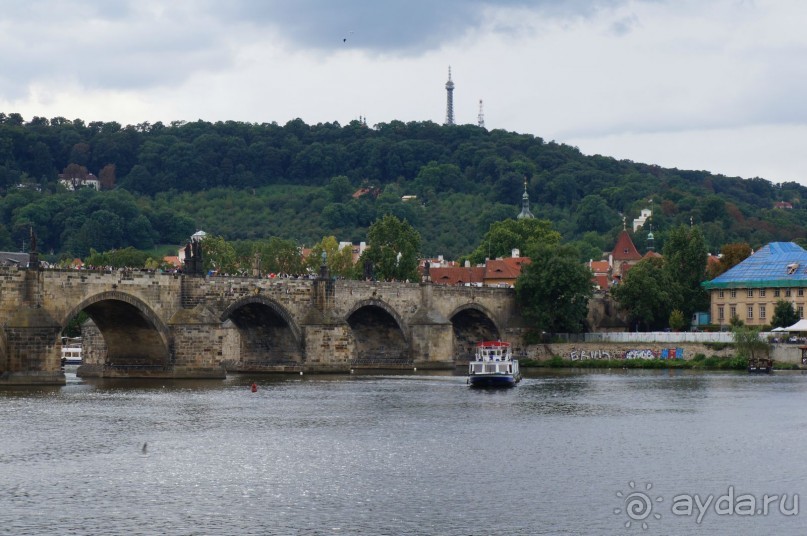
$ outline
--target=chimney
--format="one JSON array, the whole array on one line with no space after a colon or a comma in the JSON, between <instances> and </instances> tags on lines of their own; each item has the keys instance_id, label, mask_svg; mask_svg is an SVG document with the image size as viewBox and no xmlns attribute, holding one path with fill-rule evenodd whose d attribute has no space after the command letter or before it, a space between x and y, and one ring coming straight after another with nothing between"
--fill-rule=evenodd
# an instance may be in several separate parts
<instances>
[{"instance_id":1,"label":"chimney","mask_svg":"<svg viewBox=\"0 0 807 536\"><path fill-rule=\"evenodd\" d=\"M517 248L513 248L511 253L511 257L514 258L519 258L520 256L520 250Z\"/></svg>"}]
</instances>

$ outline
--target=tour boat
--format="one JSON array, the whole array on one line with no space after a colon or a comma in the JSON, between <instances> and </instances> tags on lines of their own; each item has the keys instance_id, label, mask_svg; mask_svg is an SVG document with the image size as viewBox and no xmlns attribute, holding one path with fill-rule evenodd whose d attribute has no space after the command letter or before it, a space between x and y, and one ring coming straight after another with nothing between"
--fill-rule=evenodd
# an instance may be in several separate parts
<instances>
[{"instance_id":1,"label":"tour boat","mask_svg":"<svg viewBox=\"0 0 807 536\"><path fill-rule=\"evenodd\" d=\"M81 337L69 338L71 337L62 337L61 361L62 365L78 365L82 364L82 352Z\"/></svg>"},{"instance_id":2,"label":"tour boat","mask_svg":"<svg viewBox=\"0 0 807 536\"><path fill-rule=\"evenodd\" d=\"M477 343L474 361L469 362L469 373L468 382L471 386L490 387L514 387L521 378L518 361L512 358L512 351L510 343L498 341L485 341Z\"/></svg>"}]
</instances>

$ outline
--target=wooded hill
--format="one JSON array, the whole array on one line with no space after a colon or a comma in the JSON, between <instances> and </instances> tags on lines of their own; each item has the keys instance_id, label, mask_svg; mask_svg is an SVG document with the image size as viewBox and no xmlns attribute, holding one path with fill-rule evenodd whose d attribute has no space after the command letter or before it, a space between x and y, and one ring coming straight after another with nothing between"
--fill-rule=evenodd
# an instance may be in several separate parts
<instances>
[{"instance_id":1,"label":"wooded hill","mask_svg":"<svg viewBox=\"0 0 807 536\"><path fill-rule=\"evenodd\" d=\"M233 241L275 236L308 246L331 234L340 240L363 241L369 224L388 212L408 220L423 236L423 255L456 258L474 250L492 222L515 217L520 211L525 177L533 214L551 221L565 241L579 246L581 259L596 258L611 247L625 215L628 227L642 208L652 208L657 250L663 246L665 230L691 222L700 225L712 252L729 242L747 242L755 248L773 240L791 240L807 236L807 207L802 203L806 188L796 183L775 184L760 178L746 180L696 171L670 169L600 156L584 156L575 148L528 135L467 125L443 126L430 122L393 122L369 126L360 122L308 125L298 118L283 125L200 121L128 125L35 117L28 122L18 114L0 114L0 250L20 250L32 224L38 235L40 251L82 256L92 248L100 251L127 246L147 249L158 243L182 244L197 228ZM59 173L74 176L82 170L99 176L106 191L68 191L58 183ZM774 209L776 201L792 202L793 210ZM634 237L638 248L644 252L645 232ZM490 244L491 255L507 253ZM352 197L359 188L367 188L365 196Z\"/></svg>"}]
</instances>

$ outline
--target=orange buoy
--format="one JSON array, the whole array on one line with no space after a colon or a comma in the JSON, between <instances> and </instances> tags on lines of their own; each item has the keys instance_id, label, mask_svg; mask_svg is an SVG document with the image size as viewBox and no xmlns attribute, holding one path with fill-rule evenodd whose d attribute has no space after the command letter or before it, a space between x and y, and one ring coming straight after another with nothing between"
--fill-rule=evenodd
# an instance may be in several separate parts
<instances>
[{"instance_id":1,"label":"orange buoy","mask_svg":"<svg viewBox=\"0 0 807 536\"><path fill-rule=\"evenodd\" d=\"M251 390L253 393L257 392L257 384L255 383L254 382L251 386Z\"/></svg>"}]
</instances>

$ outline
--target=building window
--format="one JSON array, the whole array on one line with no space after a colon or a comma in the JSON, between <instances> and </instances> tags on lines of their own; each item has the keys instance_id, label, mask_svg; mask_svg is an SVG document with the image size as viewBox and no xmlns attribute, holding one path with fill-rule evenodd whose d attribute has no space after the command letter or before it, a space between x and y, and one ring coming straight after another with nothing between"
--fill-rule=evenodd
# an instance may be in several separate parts
<instances>
[{"instance_id":1,"label":"building window","mask_svg":"<svg viewBox=\"0 0 807 536\"><path fill-rule=\"evenodd\" d=\"M761 298L766 296L766 289L760 289L759 292L759 297L761 297Z\"/></svg>"},{"instance_id":2,"label":"building window","mask_svg":"<svg viewBox=\"0 0 807 536\"><path fill-rule=\"evenodd\" d=\"M736 298L736 289L731 289L730 292L730 297L732 298Z\"/></svg>"},{"instance_id":3,"label":"building window","mask_svg":"<svg viewBox=\"0 0 807 536\"><path fill-rule=\"evenodd\" d=\"M801 319L805 318L804 317L804 307L803 305L799 305L797 308L798 317Z\"/></svg>"},{"instance_id":4,"label":"building window","mask_svg":"<svg viewBox=\"0 0 807 536\"><path fill-rule=\"evenodd\" d=\"M797 292L797 296L799 297L803 297L804 295L804 290L803 288L799 288Z\"/></svg>"},{"instance_id":5,"label":"building window","mask_svg":"<svg viewBox=\"0 0 807 536\"><path fill-rule=\"evenodd\" d=\"M791 297L791 289L787 288L789 289L785 289L785 297Z\"/></svg>"},{"instance_id":6,"label":"building window","mask_svg":"<svg viewBox=\"0 0 807 536\"><path fill-rule=\"evenodd\" d=\"M776 288L778 289L774 289L774 297L780 297L780 289Z\"/></svg>"},{"instance_id":7,"label":"building window","mask_svg":"<svg viewBox=\"0 0 807 536\"><path fill-rule=\"evenodd\" d=\"M730 315L730 319L737 317L736 308L736 306L730 306L730 310L729 311Z\"/></svg>"},{"instance_id":8,"label":"building window","mask_svg":"<svg viewBox=\"0 0 807 536\"><path fill-rule=\"evenodd\" d=\"M752 320L754 318L753 311L753 305L748 305L747 308L747 318L748 320Z\"/></svg>"},{"instance_id":9,"label":"building window","mask_svg":"<svg viewBox=\"0 0 807 536\"><path fill-rule=\"evenodd\" d=\"M718 297L722 299L723 297L724 299L724 290L720 289L718 292Z\"/></svg>"},{"instance_id":10,"label":"building window","mask_svg":"<svg viewBox=\"0 0 807 536\"><path fill-rule=\"evenodd\" d=\"M754 289L747 289L747 297L749 298L753 298L754 293L753 290Z\"/></svg>"},{"instance_id":11,"label":"building window","mask_svg":"<svg viewBox=\"0 0 807 536\"><path fill-rule=\"evenodd\" d=\"M759 316L760 320L762 320L766 319L766 307L764 304L760 304L759 307Z\"/></svg>"},{"instance_id":12,"label":"building window","mask_svg":"<svg viewBox=\"0 0 807 536\"><path fill-rule=\"evenodd\" d=\"M721 322L722 321L725 319L724 312L724 308L723 306L719 306L718 309L718 318Z\"/></svg>"}]
</instances>

